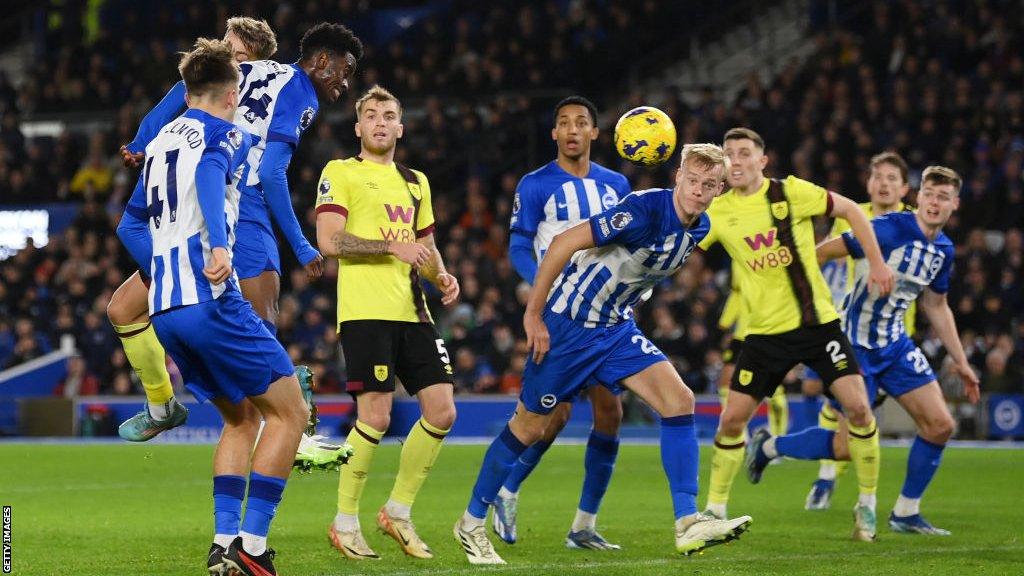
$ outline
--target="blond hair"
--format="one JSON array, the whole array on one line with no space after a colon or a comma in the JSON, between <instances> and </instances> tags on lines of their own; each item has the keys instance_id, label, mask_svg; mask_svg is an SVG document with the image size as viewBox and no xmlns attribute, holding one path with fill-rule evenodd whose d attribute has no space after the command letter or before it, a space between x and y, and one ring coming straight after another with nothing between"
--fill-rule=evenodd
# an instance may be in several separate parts
<instances>
[{"instance_id":1,"label":"blond hair","mask_svg":"<svg viewBox=\"0 0 1024 576\"><path fill-rule=\"evenodd\" d=\"M709 169L719 166L723 167L722 177L723 181L728 172L730 163L721 146L711 143L693 143L684 145L681 152L681 161L680 166L684 166L688 161L693 160L697 166L707 169Z\"/></svg>"},{"instance_id":2,"label":"blond hair","mask_svg":"<svg viewBox=\"0 0 1024 576\"><path fill-rule=\"evenodd\" d=\"M268 59L277 51L277 44L276 35L266 21L244 16L238 16L227 19L226 33L234 33L258 61Z\"/></svg>"},{"instance_id":3,"label":"blond hair","mask_svg":"<svg viewBox=\"0 0 1024 576\"><path fill-rule=\"evenodd\" d=\"M237 86L239 79L239 69L234 59L230 43L226 41L203 38L199 38L195 43L193 50L187 53L183 52L178 68L180 74L185 84L186 92L193 96L202 96L209 93Z\"/></svg>"},{"instance_id":4,"label":"blond hair","mask_svg":"<svg viewBox=\"0 0 1024 576\"><path fill-rule=\"evenodd\" d=\"M949 184L953 186L955 195L959 195L962 184L962 177L954 170L945 166L935 165L926 167L922 174L922 183L928 182L939 185Z\"/></svg>"},{"instance_id":5,"label":"blond hair","mask_svg":"<svg viewBox=\"0 0 1024 576\"><path fill-rule=\"evenodd\" d=\"M390 92L379 85L374 85L356 101L355 106L357 121L360 119L363 107L368 101L373 100L379 102L383 102L392 101L396 103L399 117L402 115L402 107L400 102L397 97Z\"/></svg>"}]
</instances>

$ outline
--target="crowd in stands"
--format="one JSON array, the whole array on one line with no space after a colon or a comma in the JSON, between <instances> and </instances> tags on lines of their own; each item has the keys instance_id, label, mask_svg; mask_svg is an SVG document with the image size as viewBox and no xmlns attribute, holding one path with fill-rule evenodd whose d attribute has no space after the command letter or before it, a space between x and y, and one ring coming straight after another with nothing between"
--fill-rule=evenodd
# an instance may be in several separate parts
<instances>
[{"instance_id":1,"label":"crowd in stands","mask_svg":"<svg viewBox=\"0 0 1024 576\"><path fill-rule=\"evenodd\" d=\"M430 293L435 317L447 341L459 392L510 393L517 391L526 354L520 320L527 289L505 257L511 202L519 177L555 156L547 141L555 98L580 91L604 105L601 136L594 146L594 160L623 171L636 189L669 185L673 165L645 171L619 161L612 150L610 125L621 111L642 103L658 104L676 120L680 142L718 141L730 126L749 125L766 137L771 175L795 174L863 202L868 158L889 148L902 153L912 166L912 189L925 165L940 162L964 174L961 208L946 230L957 244L957 262L949 298L973 364L981 372L984 391L1024 392L1024 269L1024 63L1019 4L994 0L973 3L939 2L926 11L912 2L877 2L816 37L814 55L770 79L752 73L735 101L725 101L709 87L696 102L686 102L674 87L652 94L605 88L604 79L624 75L631 50L646 50L664 22L652 2L600 2L529 2L514 10L501 3L453 2L457 10L437 12L380 44L360 26L372 16L363 2L248 3L279 32L279 60L293 59L302 29L322 17L351 23L370 45L352 93L340 113L325 113L303 141L288 173L294 204L309 238L315 238L312 205L320 169L329 160L359 151L352 133L351 98L377 81L410 101L398 160L424 171L431 180L439 243L448 266L461 282L463 295L458 305L442 310L437 293ZM42 248L28 247L0 265L0 365L10 366L44 353L72 337L81 355L81 370L58 392L136 393L139 388L103 312L110 294L134 267L111 232L137 176L121 167L115 150L133 137L139 118L176 77L174 53L200 34L216 35L235 4L217 2L218 10L168 3L149 15L127 3L107 2L112 9L94 32L68 22L47 34L48 50L23 86L14 87L0 72L0 203L22 203L66 199L85 201L79 218L68 231ZM716 323L729 283L727 262L721 252L695 253L683 271L658 289L638 313L643 328L698 392L710 391L717 377L725 335ZM336 263L330 263L323 279L309 283L286 247L279 335L294 360L312 365L325 392L341 391L345 372L334 329ZM24 138L18 127L22 118L57 111L111 111L112 128L85 136L68 132L53 138ZM923 348L938 368L945 354L921 318ZM540 142L540 158L522 154L525 142ZM958 394L958 383L942 376L949 394ZM625 56L605 61L595 56L606 52ZM541 97L524 90L546 89Z\"/></svg>"}]
</instances>

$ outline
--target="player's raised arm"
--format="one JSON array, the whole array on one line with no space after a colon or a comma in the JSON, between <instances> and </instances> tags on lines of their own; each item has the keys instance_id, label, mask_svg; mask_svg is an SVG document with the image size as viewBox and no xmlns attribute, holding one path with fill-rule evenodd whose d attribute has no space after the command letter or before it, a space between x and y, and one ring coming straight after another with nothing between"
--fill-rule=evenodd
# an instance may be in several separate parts
<instances>
[{"instance_id":1,"label":"player's raised arm","mask_svg":"<svg viewBox=\"0 0 1024 576\"><path fill-rule=\"evenodd\" d=\"M845 243L841 237L836 236L825 239L816 246L816 255L819 266L824 264L829 261L842 258L849 255L849 251Z\"/></svg>"},{"instance_id":2,"label":"player's raised arm","mask_svg":"<svg viewBox=\"0 0 1024 576\"><path fill-rule=\"evenodd\" d=\"M125 167L133 168L138 166L145 156L145 148L161 128L182 112L186 108L185 95L185 85L183 81L177 81L157 105L143 118L133 141L121 147L120 151Z\"/></svg>"},{"instance_id":3,"label":"player's raised arm","mask_svg":"<svg viewBox=\"0 0 1024 576\"><path fill-rule=\"evenodd\" d=\"M887 265L883 257L875 234L867 217L854 202L845 197L835 193L830 193L833 205L831 216L844 219L849 223L854 235L860 243L870 266L869 285L877 286L879 293L884 296L891 291L893 284L893 272Z\"/></svg>"},{"instance_id":4,"label":"player's raised arm","mask_svg":"<svg viewBox=\"0 0 1024 576\"><path fill-rule=\"evenodd\" d=\"M282 231L299 262L306 268L309 275L314 278L319 277L322 272L322 257L304 236L292 205L287 179L287 171L294 149L289 142L269 141L267 145L258 170L259 178L270 213Z\"/></svg>"},{"instance_id":5,"label":"player's raised arm","mask_svg":"<svg viewBox=\"0 0 1024 576\"><path fill-rule=\"evenodd\" d=\"M539 364L550 347L549 334L541 316L543 312L548 295L555 280L573 255L581 250L596 246L590 221L580 224L555 237L540 265L528 301L524 318L524 327L527 337L527 344L532 350L534 361Z\"/></svg>"}]
</instances>

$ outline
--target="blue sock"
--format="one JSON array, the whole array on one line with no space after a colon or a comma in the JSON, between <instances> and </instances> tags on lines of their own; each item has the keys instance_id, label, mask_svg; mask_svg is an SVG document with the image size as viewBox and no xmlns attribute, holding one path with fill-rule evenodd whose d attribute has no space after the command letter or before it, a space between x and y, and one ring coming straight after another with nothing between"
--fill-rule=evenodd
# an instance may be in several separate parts
<instances>
[{"instance_id":1,"label":"blue sock","mask_svg":"<svg viewBox=\"0 0 1024 576\"><path fill-rule=\"evenodd\" d=\"M541 439L529 447L520 455L515 463L511 472L505 482L504 487L509 491L514 493L519 491L521 484L532 472L537 465L544 454L552 444Z\"/></svg>"},{"instance_id":2,"label":"blue sock","mask_svg":"<svg viewBox=\"0 0 1024 576\"><path fill-rule=\"evenodd\" d=\"M907 466L907 472L901 495L907 498L920 499L932 479L940 464L945 446L931 443L917 435L910 450Z\"/></svg>"},{"instance_id":3,"label":"blue sock","mask_svg":"<svg viewBox=\"0 0 1024 576\"><path fill-rule=\"evenodd\" d=\"M246 482L244 477L231 475L218 475L213 478L214 517L215 525L215 534L230 535L237 535L239 531L242 504L245 494Z\"/></svg>"},{"instance_id":4,"label":"blue sock","mask_svg":"<svg viewBox=\"0 0 1024 576\"><path fill-rule=\"evenodd\" d=\"M286 479L261 475L255 472L251 472L249 482L245 516L242 523L241 530L247 533L264 537L268 534L270 524L275 515L277 507L281 500L286 483Z\"/></svg>"},{"instance_id":5,"label":"blue sock","mask_svg":"<svg viewBox=\"0 0 1024 576\"><path fill-rule=\"evenodd\" d=\"M467 509L472 516L482 519L486 517L488 506L493 503L501 486L505 481L516 461L528 447L518 440L507 425L489 447L486 453L478 476L472 491L472 495Z\"/></svg>"},{"instance_id":6,"label":"blue sock","mask_svg":"<svg viewBox=\"0 0 1024 576\"><path fill-rule=\"evenodd\" d=\"M592 514L597 514L601 502L609 486L619 447L619 441L617 437L610 436L591 430L585 454L585 477L579 505L579 509Z\"/></svg>"},{"instance_id":7,"label":"blue sock","mask_svg":"<svg viewBox=\"0 0 1024 576\"><path fill-rule=\"evenodd\" d=\"M662 418L660 430L660 447L663 467L668 479L676 520L697 512L696 500L698 488L699 449L696 435L693 414Z\"/></svg>"},{"instance_id":8,"label":"blue sock","mask_svg":"<svg viewBox=\"0 0 1024 576\"><path fill-rule=\"evenodd\" d=\"M269 320L260 318L261 320L273 336L277 336L277 326Z\"/></svg>"},{"instance_id":9,"label":"blue sock","mask_svg":"<svg viewBox=\"0 0 1024 576\"><path fill-rule=\"evenodd\" d=\"M795 433L777 437L775 441L776 450L780 456L785 456L797 459L806 460L835 459L833 443L835 432L819 427L811 427Z\"/></svg>"}]
</instances>

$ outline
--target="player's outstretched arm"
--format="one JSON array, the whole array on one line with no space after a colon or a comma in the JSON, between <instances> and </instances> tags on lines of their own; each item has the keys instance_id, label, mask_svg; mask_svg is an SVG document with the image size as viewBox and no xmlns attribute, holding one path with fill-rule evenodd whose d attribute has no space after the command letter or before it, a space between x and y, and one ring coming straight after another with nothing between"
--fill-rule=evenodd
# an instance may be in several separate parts
<instances>
[{"instance_id":1,"label":"player's outstretched arm","mask_svg":"<svg viewBox=\"0 0 1024 576\"><path fill-rule=\"evenodd\" d=\"M556 236L549 247L539 267L527 305L524 317L524 326L527 337L527 344L532 350L534 361L539 364L550 347L550 337L541 315L545 307L547 297L555 280L575 253L596 246L590 222L586 221Z\"/></svg>"},{"instance_id":2,"label":"player's outstretched arm","mask_svg":"<svg viewBox=\"0 0 1024 576\"><path fill-rule=\"evenodd\" d=\"M886 295L891 291L893 284L893 273L884 260L877 238L867 217L856 204L847 198L835 193L831 193L833 205L831 216L844 219L849 223L854 235L861 245L870 265L869 286L876 286L880 295Z\"/></svg>"},{"instance_id":3,"label":"player's outstretched arm","mask_svg":"<svg viewBox=\"0 0 1024 576\"><path fill-rule=\"evenodd\" d=\"M849 255L849 251L845 243L842 238L837 236L826 239L817 245L816 250L817 259L819 266L824 264L829 261L837 259L843 258Z\"/></svg>"},{"instance_id":4,"label":"player's outstretched arm","mask_svg":"<svg viewBox=\"0 0 1024 576\"><path fill-rule=\"evenodd\" d=\"M954 369L963 380L965 394L971 403L977 403L980 398L980 381L969 363L957 331L954 315L948 304L947 295L926 288L919 299L920 306L928 318L933 329L954 361Z\"/></svg>"},{"instance_id":5,"label":"player's outstretched arm","mask_svg":"<svg viewBox=\"0 0 1024 576\"><path fill-rule=\"evenodd\" d=\"M170 89L160 102L143 118L133 141L121 147L122 161L126 167L137 167L144 157L144 151L149 142L154 138L161 128L182 112L186 105L185 100L185 86L183 81L178 81Z\"/></svg>"},{"instance_id":6,"label":"player's outstretched arm","mask_svg":"<svg viewBox=\"0 0 1024 576\"><path fill-rule=\"evenodd\" d=\"M345 231L347 217L336 212L324 211L317 215L317 240L319 248L325 256L333 258L344 258L393 255L400 260L418 268L426 264L429 254L427 247L415 242L396 242L388 240L372 240L359 237Z\"/></svg>"},{"instance_id":7,"label":"player's outstretched arm","mask_svg":"<svg viewBox=\"0 0 1024 576\"><path fill-rule=\"evenodd\" d=\"M203 270L204 276L215 285L219 285L232 276L232 266L227 250L227 226L225 212L225 182L229 169L228 160L224 155L206 152L196 168L195 180L198 200L208 233L209 242L212 250L212 257Z\"/></svg>"},{"instance_id":8,"label":"player's outstretched arm","mask_svg":"<svg viewBox=\"0 0 1024 576\"><path fill-rule=\"evenodd\" d=\"M436 286L442 293L442 302L445 306L452 304L457 300L460 293L460 287L456 278L447 272L441 255L436 245L434 234L430 233L416 241L426 247L430 254L426 263L419 270L420 275Z\"/></svg>"},{"instance_id":9,"label":"player's outstretched arm","mask_svg":"<svg viewBox=\"0 0 1024 576\"><path fill-rule=\"evenodd\" d=\"M311 276L318 277L317 271L322 269L322 257L304 236L292 206L287 179L287 169L292 156L293 148L291 144L286 142L270 141L267 145L259 167L259 177L271 215L282 231L297 258Z\"/></svg>"}]
</instances>

